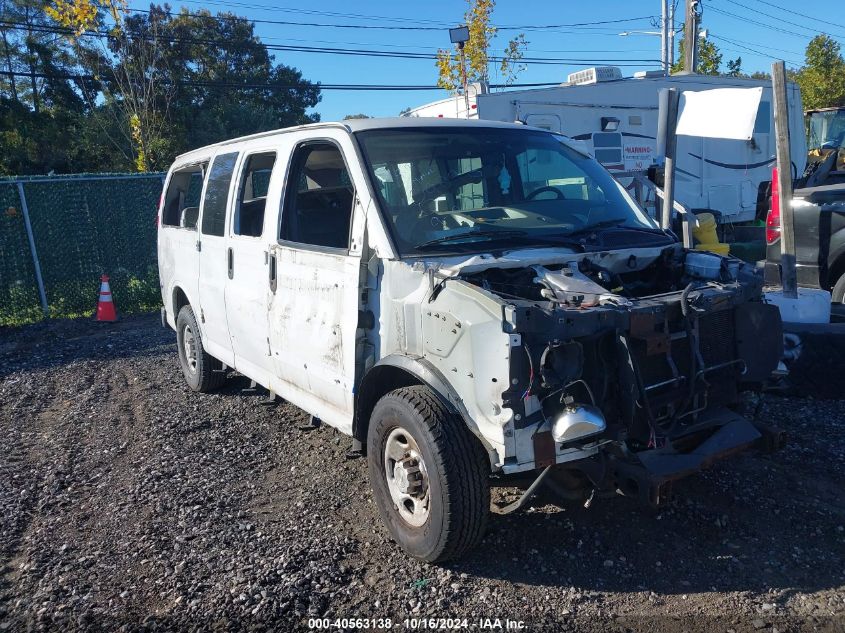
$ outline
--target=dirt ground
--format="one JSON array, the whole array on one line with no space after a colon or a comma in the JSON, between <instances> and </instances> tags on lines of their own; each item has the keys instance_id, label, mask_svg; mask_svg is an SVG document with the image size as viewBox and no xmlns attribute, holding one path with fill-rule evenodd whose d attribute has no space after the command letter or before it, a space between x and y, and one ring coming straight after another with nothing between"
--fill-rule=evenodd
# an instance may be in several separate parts
<instances>
[{"instance_id":1,"label":"dirt ground","mask_svg":"<svg viewBox=\"0 0 845 633\"><path fill-rule=\"evenodd\" d=\"M406 559L382 529L369 489L365 461L346 459L349 439L328 428L304 430L308 416L288 403L268 407L243 377L232 377L218 394L189 393L179 370L172 331L161 329L156 318L144 317L109 325L65 321L0 333L0 630L306 630L327 617L330 630L383 630L386 617L397 631L444 629L450 625L472 630L512 630L535 631L845 631L845 390L830 387L845 374L843 364L824 367L815 383L804 374L798 394L749 397L751 414L786 429L790 442L779 454L741 456L676 485L674 499L658 513L625 498L599 499L590 508L536 504L528 510L508 517L492 516L486 540L465 559L439 567Z\"/></svg>"}]
</instances>

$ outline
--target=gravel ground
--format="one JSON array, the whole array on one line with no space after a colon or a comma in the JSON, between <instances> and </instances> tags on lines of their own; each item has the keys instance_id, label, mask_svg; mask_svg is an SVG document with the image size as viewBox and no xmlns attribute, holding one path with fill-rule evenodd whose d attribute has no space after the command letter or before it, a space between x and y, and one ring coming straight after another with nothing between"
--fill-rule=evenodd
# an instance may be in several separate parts
<instances>
[{"instance_id":1,"label":"gravel ground","mask_svg":"<svg viewBox=\"0 0 845 633\"><path fill-rule=\"evenodd\" d=\"M676 485L673 501L658 513L623 498L597 500L592 507L542 505L508 517L493 516L485 542L466 559L443 566L426 565L403 557L381 526L369 489L365 461L346 459L349 440L327 427L304 431L308 416L291 405L266 406L243 378L233 376L221 392L204 396L187 391L178 367L173 332L161 329L154 318L135 318L112 326L73 321L0 332L0 630L258 630L306 630L309 618L393 618L396 630L414 630L404 618L466 618L470 630L480 630L486 618L524 622L522 630L653 631L841 631L845 629L845 405L844 400L768 395L747 402L760 419L779 424L789 432L789 447L772 456L743 456ZM494 491L494 498L514 494L507 489Z\"/></svg>"}]
</instances>

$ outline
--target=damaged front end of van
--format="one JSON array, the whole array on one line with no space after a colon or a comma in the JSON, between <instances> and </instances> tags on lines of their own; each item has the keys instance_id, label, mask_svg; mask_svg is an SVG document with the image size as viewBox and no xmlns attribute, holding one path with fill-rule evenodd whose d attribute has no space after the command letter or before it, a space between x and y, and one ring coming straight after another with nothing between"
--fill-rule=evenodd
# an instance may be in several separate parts
<instances>
[{"instance_id":1,"label":"damaged front end of van","mask_svg":"<svg viewBox=\"0 0 845 633\"><path fill-rule=\"evenodd\" d=\"M561 257L559 252L528 251L499 256L478 255L459 261L387 263L384 281L394 327L393 350L426 365L488 451L493 472L533 474L569 500L612 490L657 506L666 498L672 482L749 447L774 451L783 441L781 431L745 419L736 411L741 390L757 387L771 376L782 354L782 333L778 309L762 301L760 277L751 266L736 259L687 250L676 244L661 248L600 250Z\"/></svg>"}]
</instances>

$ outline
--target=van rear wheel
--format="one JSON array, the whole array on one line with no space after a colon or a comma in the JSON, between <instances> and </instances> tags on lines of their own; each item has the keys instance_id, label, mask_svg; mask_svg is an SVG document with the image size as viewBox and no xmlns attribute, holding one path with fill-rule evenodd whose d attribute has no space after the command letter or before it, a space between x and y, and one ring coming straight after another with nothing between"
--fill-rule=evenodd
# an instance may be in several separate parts
<instances>
[{"instance_id":1,"label":"van rear wheel","mask_svg":"<svg viewBox=\"0 0 845 633\"><path fill-rule=\"evenodd\" d=\"M429 562L439 562L459 557L476 545L483 537L489 512L490 494L488 478L489 462L482 447L463 422L451 413L427 386L411 386L392 391L378 401L371 416L367 441L370 482L380 514L391 535L404 550L416 558Z\"/></svg>"},{"instance_id":2,"label":"van rear wheel","mask_svg":"<svg viewBox=\"0 0 845 633\"><path fill-rule=\"evenodd\" d=\"M845 303L845 274L843 274L837 281L831 291L832 302L837 303Z\"/></svg>"},{"instance_id":3,"label":"van rear wheel","mask_svg":"<svg viewBox=\"0 0 845 633\"><path fill-rule=\"evenodd\" d=\"M224 365L208 353L203 346L201 333L191 306L187 305L182 307L177 317L177 344L182 372L189 387L193 390L199 392L207 392L216 389L225 382L226 377Z\"/></svg>"}]
</instances>

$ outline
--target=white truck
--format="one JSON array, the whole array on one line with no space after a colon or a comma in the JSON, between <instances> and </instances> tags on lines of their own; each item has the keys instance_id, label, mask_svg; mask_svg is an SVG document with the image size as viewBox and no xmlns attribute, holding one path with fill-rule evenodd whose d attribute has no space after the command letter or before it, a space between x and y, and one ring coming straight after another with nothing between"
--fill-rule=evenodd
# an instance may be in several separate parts
<instances>
[{"instance_id":1,"label":"white truck","mask_svg":"<svg viewBox=\"0 0 845 633\"><path fill-rule=\"evenodd\" d=\"M572 73L570 82L555 87L489 92L477 83L469 87L467 97L460 95L411 109L407 117L463 118L521 123L561 133L580 143L611 172L645 171L655 162L658 124L658 96L661 89L675 87L681 91L699 91L720 88L764 88L752 141L678 136L675 198L688 208L716 210L722 222L737 223L766 217L772 167L776 161L771 81L689 74L665 77L661 74L645 73L626 79L612 66ZM800 91L796 84L788 82L792 158L796 175L803 173L807 155Z\"/></svg>"},{"instance_id":2,"label":"white truck","mask_svg":"<svg viewBox=\"0 0 845 633\"><path fill-rule=\"evenodd\" d=\"M560 135L516 124L402 118L317 124L255 135L202 148L178 157L168 173L159 211L158 255L165 324L176 330L180 365L190 389L206 392L222 384L230 367L351 437L366 458L377 507L392 536L411 555L430 562L460 556L482 538L490 507L490 477L529 476L534 482L517 502L496 511L507 512L521 507L543 482L568 499L616 491L659 505L672 482L738 450L777 443L778 433L746 420L732 410L740 389L766 379L780 359L781 332L778 310L761 302L762 281L752 268L732 258L685 250L671 234L660 229L598 162Z\"/></svg>"}]
</instances>

